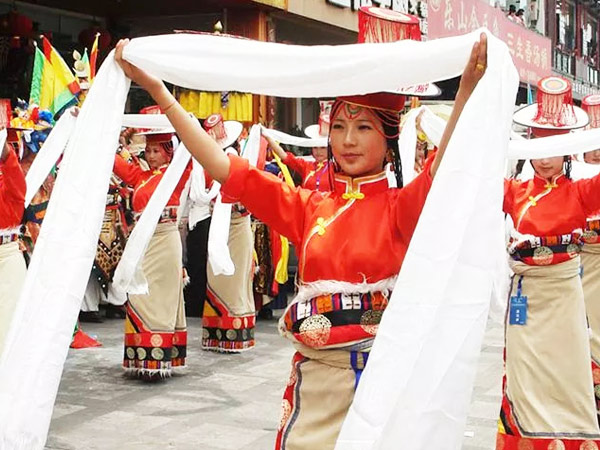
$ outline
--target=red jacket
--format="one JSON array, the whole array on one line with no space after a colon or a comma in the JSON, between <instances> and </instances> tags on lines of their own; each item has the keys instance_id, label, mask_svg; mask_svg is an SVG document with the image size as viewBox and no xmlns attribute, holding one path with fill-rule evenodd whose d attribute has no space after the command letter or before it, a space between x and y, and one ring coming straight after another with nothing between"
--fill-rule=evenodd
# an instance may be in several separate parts
<instances>
[{"instance_id":1,"label":"red jacket","mask_svg":"<svg viewBox=\"0 0 600 450\"><path fill-rule=\"evenodd\" d=\"M395 276L399 271L431 184L429 170L425 171L403 189L389 189L385 172L372 176L354 179L335 174L336 191L326 193L290 187L273 175L250 167L247 160L230 155L231 166L229 176L222 188L224 200L241 202L253 215L289 239L298 248L299 276L304 283L322 280L334 280L355 283L372 283Z\"/></svg>"},{"instance_id":2,"label":"red jacket","mask_svg":"<svg viewBox=\"0 0 600 450\"><path fill-rule=\"evenodd\" d=\"M273 175L250 167L247 161L230 155L231 166L228 178L222 188L225 201L240 201L260 220L289 239L296 246L298 258L298 278L302 286L308 289L313 288L311 298L295 301L288 307L284 316L286 335L306 345L321 349L371 339L376 332L380 317L387 304L387 293L402 264L432 181L428 169L403 189L389 188L385 172L376 175L354 179L336 174L334 192L322 192L290 187ZM365 283L372 286L369 294L352 295L365 287ZM344 295L337 289L343 285Z\"/></svg>"},{"instance_id":3,"label":"red jacket","mask_svg":"<svg viewBox=\"0 0 600 450\"><path fill-rule=\"evenodd\" d=\"M600 209L600 175L587 179L572 181L561 174L550 183L536 174L533 179L525 181L505 180L504 199L503 211L510 215L513 221L516 231L522 235L531 235L537 239L536 246L547 247L543 255L521 258L526 264L539 265L556 264L567 260L577 255L580 230L586 229L586 219ZM561 244L567 245L571 243L576 245L571 251L550 253L547 248ZM572 242L566 241L568 235L572 235L576 231Z\"/></svg>"},{"instance_id":4,"label":"red jacket","mask_svg":"<svg viewBox=\"0 0 600 450\"><path fill-rule=\"evenodd\" d=\"M9 229L17 227L21 224L24 211L24 207L26 188L25 176L20 166L14 151L10 151L7 159L2 164L0 161L0 229Z\"/></svg>"},{"instance_id":5,"label":"red jacket","mask_svg":"<svg viewBox=\"0 0 600 450\"><path fill-rule=\"evenodd\" d=\"M114 173L126 183L134 188L132 196L132 206L135 212L142 212L156 189L166 170L168 165L163 166L155 170L150 170L144 171L136 163L128 163L125 159L116 154L115 158ZM180 180L170 198L166 206L178 206L181 193L184 188L191 171L191 162L186 168Z\"/></svg>"}]
</instances>

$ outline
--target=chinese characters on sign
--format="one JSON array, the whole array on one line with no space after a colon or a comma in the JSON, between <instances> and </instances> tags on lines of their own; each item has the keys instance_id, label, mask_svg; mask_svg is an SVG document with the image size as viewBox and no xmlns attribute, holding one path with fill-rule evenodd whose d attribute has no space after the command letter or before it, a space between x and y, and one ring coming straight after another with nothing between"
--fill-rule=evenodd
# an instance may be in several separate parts
<instances>
[{"instance_id":1,"label":"chinese characters on sign","mask_svg":"<svg viewBox=\"0 0 600 450\"><path fill-rule=\"evenodd\" d=\"M325 0L329 3L340 7L347 8L352 8L353 10L357 10L363 6L378 6L384 8L391 9L395 11L407 13L408 9L408 0Z\"/></svg>"},{"instance_id":2,"label":"chinese characters on sign","mask_svg":"<svg viewBox=\"0 0 600 450\"><path fill-rule=\"evenodd\" d=\"M429 0L428 9L428 38L433 39L464 34L481 27L486 27L497 37L503 40L507 45L518 70L521 81L535 84L541 78L551 74L551 40L525 28L507 19L502 10L493 7L481 0Z\"/></svg>"}]
</instances>

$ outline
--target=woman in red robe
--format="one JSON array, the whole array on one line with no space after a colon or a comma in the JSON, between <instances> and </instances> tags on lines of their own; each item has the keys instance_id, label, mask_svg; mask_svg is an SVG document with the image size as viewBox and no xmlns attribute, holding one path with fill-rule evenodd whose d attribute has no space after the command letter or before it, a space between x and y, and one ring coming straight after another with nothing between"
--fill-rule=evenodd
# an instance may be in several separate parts
<instances>
[{"instance_id":1,"label":"woman in red robe","mask_svg":"<svg viewBox=\"0 0 600 450\"><path fill-rule=\"evenodd\" d=\"M509 246L513 276L506 327L505 348L505 379L496 450L547 449L579 450L599 448L600 440L590 362L590 345L580 271L580 253L582 242L582 232L590 215L600 209L600 176L572 182L570 175L570 157L560 156L531 160L536 175L529 181L506 180L503 211L511 217L515 226ZM548 77L538 82L538 103L515 112L514 122L531 127L535 136L545 136L564 133L587 124L586 113L572 105L570 81L557 77Z\"/></svg>"},{"instance_id":2,"label":"woman in red robe","mask_svg":"<svg viewBox=\"0 0 600 450\"><path fill-rule=\"evenodd\" d=\"M338 98L332 108L329 141L330 163L338 166L331 192L327 193L288 186L272 175L250 167L247 160L234 156L227 156L175 100L161 80L152 77L121 58L126 41L117 44L116 59L129 77L148 91L162 108L192 154L217 181L221 182L224 199L243 203L252 214L292 241L298 250L300 291L280 321L281 333L292 341L297 350L283 401L283 414L276 443L278 449L333 449L344 418L353 398L355 386L367 360L372 343L434 176L444 154L447 144L465 104L485 71L487 52L486 37L482 34L481 41L475 45L462 77L454 108L437 154L420 176L402 189L389 188L384 169L390 151L397 162L400 113L406 100L402 96L384 93ZM401 167L394 167L398 178Z\"/></svg>"},{"instance_id":3,"label":"woman in red robe","mask_svg":"<svg viewBox=\"0 0 600 450\"><path fill-rule=\"evenodd\" d=\"M148 283L149 293L145 295L130 295L126 308L125 335L125 349L123 366L127 373L148 380L153 380L170 376L173 368L182 368L185 364L187 337L183 298L182 246L176 222L180 198L191 169L189 166L171 196L163 212L144 256L143 271ZM142 213L161 180L171 160L174 149L172 140L173 132L164 132L157 133L147 133L146 140L145 158L150 170L142 170L137 164L127 162L121 155L116 155L114 173L127 184L133 187L132 206L134 211L138 216Z\"/></svg>"}]
</instances>

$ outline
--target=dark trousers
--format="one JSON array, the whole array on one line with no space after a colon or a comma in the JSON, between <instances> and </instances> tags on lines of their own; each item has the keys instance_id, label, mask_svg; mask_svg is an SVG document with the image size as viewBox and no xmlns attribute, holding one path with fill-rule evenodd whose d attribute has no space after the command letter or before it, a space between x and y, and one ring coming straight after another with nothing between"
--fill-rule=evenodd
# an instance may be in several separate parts
<instances>
[{"instance_id":1,"label":"dark trousers","mask_svg":"<svg viewBox=\"0 0 600 450\"><path fill-rule=\"evenodd\" d=\"M184 292L185 307L186 315L192 317L201 317L206 296L207 280L208 237L209 233L211 219L210 217L197 223L195 227L189 232L186 239L187 255L187 261L186 268L191 282L185 287Z\"/></svg>"}]
</instances>

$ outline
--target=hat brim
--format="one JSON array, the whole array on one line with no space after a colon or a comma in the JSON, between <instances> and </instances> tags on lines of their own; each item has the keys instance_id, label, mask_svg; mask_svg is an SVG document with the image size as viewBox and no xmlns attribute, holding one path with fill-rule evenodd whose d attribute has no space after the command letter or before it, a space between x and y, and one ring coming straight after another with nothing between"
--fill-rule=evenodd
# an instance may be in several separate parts
<instances>
[{"instance_id":1,"label":"hat brim","mask_svg":"<svg viewBox=\"0 0 600 450\"><path fill-rule=\"evenodd\" d=\"M175 134L176 130L173 128L156 128L158 129L154 129L141 132L135 133L137 135L144 136L148 135L167 134Z\"/></svg>"},{"instance_id":2,"label":"hat brim","mask_svg":"<svg viewBox=\"0 0 600 450\"><path fill-rule=\"evenodd\" d=\"M554 130L568 130L582 128L588 125L589 121L589 117L585 111L579 107L573 105L576 118L576 122L571 125L567 125L560 127L547 124L545 125L539 124L533 121L534 118L537 114L537 103L524 106L516 111L513 116L513 121L518 124L527 127Z\"/></svg>"},{"instance_id":3,"label":"hat brim","mask_svg":"<svg viewBox=\"0 0 600 450\"><path fill-rule=\"evenodd\" d=\"M436 85L432 83L425 83L427 84L416 85L408 87L400 88L394 92L404 95L408 96L427 97L432 97L439 96L442 92L440 88Z\"/></svg>"},{"instance_id":4,"label":"hat brim","mask_svg":"<svg viewBox=\"0 0 600 450\"><path fill-rule=\"evenodd\" d=\"M237 141L243 130L243 125L239 122L230 120L228 121L224 121L223 124L225 128L226 134L226 138L218 141L219 145L224 149L230 147L233 143Z\"/></svg>"},{"instance_id":5,"label":"hat brim","mask_svg":"<svg viewBox=\"0 0 600 450\"><path fill-rule=\"evenodd\" d=\"M306 136L312 139L319 139L326 138L329 136L324 136L320 134L320 127L318 124L314 124L305 128L304 132Z\"/></svg>"}]
</instances>

